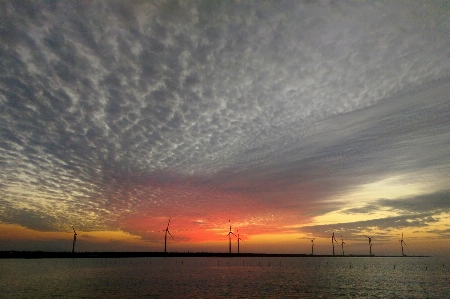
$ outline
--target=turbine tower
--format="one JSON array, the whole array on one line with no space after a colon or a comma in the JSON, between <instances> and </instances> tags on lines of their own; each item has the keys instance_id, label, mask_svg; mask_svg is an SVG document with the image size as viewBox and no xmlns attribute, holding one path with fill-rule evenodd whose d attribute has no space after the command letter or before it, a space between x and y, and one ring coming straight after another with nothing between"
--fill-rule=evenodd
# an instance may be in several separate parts
<instances>
[{"instance_id":1,"label":"turbine tower","mask_svg":"<svg viewBox=\"0 0 450 299\"><path fill-rule=\"evenodd\" d=\"M239 236L238 229L237 232L238 233L237 236L238 250L237 252L239 255L240 251L240 246L239 246L240 244L240 240L242 240Z\"/></svg>"},{"instance_id":2,"label":"turbine tower","mask_svg":"<svg viewBox=\"0 0 450 299\"><path fill-rule=\"evenodd\" d=\"M341 241L342 252L342 256L344 256L344 245L345 243L341 234L341 239L342 243Z\"/></svg>"},{"instance_id":3,"label":"turbine tower","mask_svg":"<svg viewBox=\"0 0 450 299\"><path fill-rule=\"evenodd\" d=\"M370 237L366 235L363 235L368 238L370 251L370 256L372 256L372 249L371 251L372 247L372 239L374 235L373 235Z\"/></svg>"},{"instance_id":4,"label":"turbine tower","mask_svg":"<svg viewBox=\"0 0 450 299\"><path fill-rule=\"evenodd\" d=\"M227 235L229 239L229 252L231 255L231 235L237 236L232 232L231 227L231 223L229 219L229 225L230 223L229 229L229 233Z\"/></svg>"},{"instance_id":5,"label":"turbine tower","mask_svg":"<svg viewBox=\"0 0 450 299\"><path fill-rule=\"evenodd\" d=\"M172 238L173 240L173 237L170 232L169 229L170 221L170 217L167 225L167 226L165 230L165 240L164 253L167 253L167 249L166 251L167 245L166 247L167 243L167 234L169 234Z\"/></svg>"},{"instance_id":6,"label":"turbine tower","mask_svg":"<svg viewBox=\"0 0 450 299\"><path fill-rule=\"evenodd\" d=\"M334 234L334 231L333 231L331 240L332 244L333 254L334 257L335 253L334 243L335 241L338 245L337 239L336 241Z\"/></svg>"},{"instance_id":7,"label":"turbine tower","mask_svg":"<svg viewBox=\"0 0 450 299\"><path fill-rule=\"evenodd\" d=\"M399 240L401 244L402 252L402 256L405 256L404 252L403 243L406 247L406 244L403 239L403 233L402 231L402 236L401 240Z\"/></svg>"},{"instance_id":8,"label":"turbine tower","mask_svg":"<svg viewBox=\"0 0 450 299\"><path fill-rule=\"evenodd\" d=\"M77 234L73 226L72 227L74 233L73 246L72 251L72 255L74 252L75 245L76 241L76 238Z\"/></svg>"}]
</instances>

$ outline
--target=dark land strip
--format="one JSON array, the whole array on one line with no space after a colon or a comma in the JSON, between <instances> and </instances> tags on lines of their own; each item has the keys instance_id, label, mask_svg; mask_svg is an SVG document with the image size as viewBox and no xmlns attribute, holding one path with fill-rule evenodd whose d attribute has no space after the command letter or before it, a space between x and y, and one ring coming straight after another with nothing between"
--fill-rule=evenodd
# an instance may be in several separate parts
<instances>
[{"instance_id":1,"label":"dark land strip","mask_svg":"<svg viewBox=\"0 0 450 299\"><path fill-rule=\"evenodd\" d=\"M347 258L356 257L427 257L429 256L381 256L359 255L321 255L299 254L287 254L253 253L226 253L204 252L170 252L166 253L162 252L77 252L73 253L69 252L57 252L35 251L0 251L0 258L7 259L20 259L53 258L127 258L150 257L308 257L312 258L317 257L325 257L334 258L343 257Z\"/></svg>"}]
</instances>

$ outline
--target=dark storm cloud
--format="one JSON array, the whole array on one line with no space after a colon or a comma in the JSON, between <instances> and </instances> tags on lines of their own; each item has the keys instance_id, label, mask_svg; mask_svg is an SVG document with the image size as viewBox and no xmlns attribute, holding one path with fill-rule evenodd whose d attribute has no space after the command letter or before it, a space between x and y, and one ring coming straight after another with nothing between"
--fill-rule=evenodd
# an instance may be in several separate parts
<instances>
[{"instance_id":1,"label":"dark storm cloud","mask_svg":"<svg viewBox=\"0 0 450 299\"><path fill-rule=\"evenodd\" d=\"M308 213L316 214L331 209L324 200L363 184L396 174L433 171L434 175L449 175L450 108L448 102L449 43L448 3L403 4L396 2L357 3L337 2L226 3L222 2L136 2L104 1L42 2L3 1L1 5L0 44L0 197L0 219L40 230L80 223L85 230L110 226L121 216L164 206L158 188L168 182L182 186L239 194L261 194L244 205L272 204L275 211L309 207ZM185 202L180 192L179 206L187 213L194 213L196 202ZM206 207L217 203L193 192ZM401 200L391 208L404 208ZM445 207L445 203L438 201L437 206ZM24 212L30 217L18 217Z\"/></svg>"}]
</instances>

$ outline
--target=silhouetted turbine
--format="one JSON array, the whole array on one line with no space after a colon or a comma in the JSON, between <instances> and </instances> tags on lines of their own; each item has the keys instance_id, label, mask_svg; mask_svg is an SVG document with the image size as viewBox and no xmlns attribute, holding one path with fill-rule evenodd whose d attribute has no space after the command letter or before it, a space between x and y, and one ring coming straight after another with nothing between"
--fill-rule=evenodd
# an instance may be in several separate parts
<instances>
[{"instance_id":1,"label":"silhouetted turbine","mask_svg":"<svg viewBox=\"0 0 450 299\"><path fill-rule=\"evenodd\" d=\"M76 241L76 238L77 234L73 226L72 226L74 233L73 246L72 251L72 255L74 252L75 245Z\"/></svg>"},{"instance_id":2,"label":"silhouetted turbine","mask_svg":"<svg viewBox=\"0 0 450 299\"><path fill-rule=\"evenodd\" d=\"M237 236L232 232L231 227L231 223L229 219L230 226L229 229L229 233L227 235L229 239L229 252L231 255L231 235Z\"/></svg>"},{"instance_id":3,"label":"silhouetted turbine","mask_svg":"<svg viewBox=\"0 0 450 299\"><path fill-rule=\"evenodd\" d=\"M341 241L342 250L342 254L344 257L344 245L345 243L341 234L341 239L342 243Z\"/></svg>"},{"instance_id":4,"label":"silhouetted turbine","mask_svg":"<svg viewBox=\"0 0 450 299\"><path fill-rule=\"evenodd\" d=\"M313 243L316 238L312 238L308 239L310 240L312 244L311 251L311 255L315 254L314 253L314 243Z\"/></svg>"},{"instance_id":5,"label":"silhouetted turbine","mask_svg":"<svg viewBox=\"0 0 450 299\"><path fill-rule=\"evenodd\" d=\"M368 238L370 250L370 256L372 256L372 249L371 251L372 245L372 239L374 235L373 235L370 237L366 235L363 235Z\"/></svg>"},{"instance_id":6,"label":"silhouetted turbine","mask_svg":"<svg viewBox=\"0 0 450 299\"><path fill-rule=\"evenodd\" d=\"M331 241L332 243L333 257L335 254L334 242L336 242L338 244L337 240L336 240L334 235L334 231L333 230Z\"/></svg>"},{"instance_id":7,"label":"silhouetted turbine","mask_svg":"<svg viewBox=\"0 0 450 299\"><path fill-rule=\"evenodd\" d=\"M172 238L173 239L174 239L169 230L170 221L170 217L167 225L167 226L165 230L165 240L164 253L167 253L166 248L167 248L166 244L167 246L167 234L169 234Z\"/></svg>"},{"instance_id":8,"label":"silhouetted turbine","mask_svg":"<svg viewBox=\"0 0 450 299\"><path fill-rule=\"evenodd\" d=\"M402 236L401 240L399 240L401 244L402 252L402 256L405 256L404 252L403 243L406 247L406 244L403 239L403 233L402 231Z\"/></svg>"},{"instance_id":9,"label":"silhouetted turbine","mask_svg":"<svg viewBox=\"0 0 450 299\"><path fill-rule=\"evenodd\" d=\"M239 232L237 236L238 250L237 252L239 255L240 251L240 240L242 240L239 236ZM237 231L238 233L238 230Z\"/></svg>"}]
</instances>

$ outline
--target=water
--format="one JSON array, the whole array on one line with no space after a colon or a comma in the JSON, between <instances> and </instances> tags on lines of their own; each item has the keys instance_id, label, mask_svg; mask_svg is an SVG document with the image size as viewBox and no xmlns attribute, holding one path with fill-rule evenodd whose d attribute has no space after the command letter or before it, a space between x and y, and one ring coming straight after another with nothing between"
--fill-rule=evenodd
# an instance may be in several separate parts
<instances>
[{"instance_id":1,"label":"water","mask_svg":"<svg viewBox=\"0 0 450 299\"><path fill-rule=\"evenodd\" d=\"M0 260L0 298L6 298L450 298L450 258L356 258L286 258L193 258L129 258L107 259L9 259Z\"/></svg>"}]
</instances>

